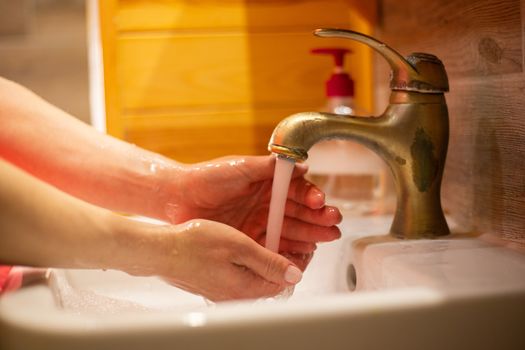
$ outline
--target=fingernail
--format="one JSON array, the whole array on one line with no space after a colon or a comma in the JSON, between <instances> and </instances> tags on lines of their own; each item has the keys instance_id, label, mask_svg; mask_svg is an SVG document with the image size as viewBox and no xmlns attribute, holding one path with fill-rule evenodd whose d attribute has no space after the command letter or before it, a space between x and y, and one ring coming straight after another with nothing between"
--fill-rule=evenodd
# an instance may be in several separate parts
<instances>
[{"instance_id":1,"label":"fingernail","mask_svg":"<svg viewBox=\"0 0 525 350\"><path fill-rule=\"evenodd\" d=\"M306 163L296 163L296 167L303 170L307 171L309 167L308 166Z\"/></svg>"},{"instance_id":2,"label":"fingernail","mask_svg":"<svg viewBox=\"0 0 525 350\"><path fill-rule=\"evenodd\" d=\"M339 212L337 208L336 207L328 206L327 206L325 210L326 210L326 212L330 215L339 215Z\"/></svg>"},{"instance_id":3,"label":"fingernail","mask_svg":"<svg viewBox=\"0 0 525 350\"><path fill-rule=\"evenodd\" d=\"M313 187L314 188L310 191L313 191L313 193L312 197L315 198L317 208L322 208L325 204L325 194L317 188Z\"/></svg>"},{"instance_id":4,"label":"fingernail","mask_svg":"<svg viewBox=\"0 0 525 350\"><path fill-rule=\"evenodd\" d=\"M341 222L343 218L341 213L338 208L334 207L326 207L326 211L328 215L330 215L334 217L337 224Z\"/></svg>"},{"instance_id":5,"label":"fingernail","mask_svg":"<svg viewBox=\"0 0 525 350\"><path fill-rule=\"evenodd\" d=\"M287 283L293 284L297 284L302 278L302 272L296 267L292 265L290 265L287 269L285 273L284 278Z\"/></svg>"}]
</instances>

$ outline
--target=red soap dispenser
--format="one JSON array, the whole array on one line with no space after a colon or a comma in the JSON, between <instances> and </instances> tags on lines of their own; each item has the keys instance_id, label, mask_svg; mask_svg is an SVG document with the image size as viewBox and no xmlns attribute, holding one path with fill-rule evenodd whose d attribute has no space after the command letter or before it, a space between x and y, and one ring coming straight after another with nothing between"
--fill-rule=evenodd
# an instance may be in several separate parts
<instances>
[{"instance_id":1,"label":"red soap dispenser","mask_svg":"<svg viewBox=\"0 0 525 350\"><path fill-rule=\"evenodd\" d=\"M364 146L355 142L346 140L326 140L316 144L308 151L309 179L325 192L328 204L338 206L344 215L359 216L382 212L385 180L385 168L382 160L373 152ZM364 116L363 112L356 110L354 103L355 84L351 77L344 69L344 61L345 55L351 53L350 49L338 47L324 47L311 50L312 54L332 55L335 63L332 73L326 83L326 93L327 103L320 111L343 115L357 115Z\"/></svg>"},{"instance_id":2,"label":"red soap dispenser","mask_svg":"<svg viewBox=\"0 0 525 350\"><path fill-rule=\"evenodd\" d=\"M351 53L352 51L346 48L334 47L327 47L325 48L316 48L311 50L312 54L332 55L334 59L334 68L330 77L326 82L326 90L327 104L323 109L323 111L332 113L348 115L354 114L356 113L354 103L354 82L348 73L344 69L344 61L345 55Z\"/></svg>"}]
</instances>

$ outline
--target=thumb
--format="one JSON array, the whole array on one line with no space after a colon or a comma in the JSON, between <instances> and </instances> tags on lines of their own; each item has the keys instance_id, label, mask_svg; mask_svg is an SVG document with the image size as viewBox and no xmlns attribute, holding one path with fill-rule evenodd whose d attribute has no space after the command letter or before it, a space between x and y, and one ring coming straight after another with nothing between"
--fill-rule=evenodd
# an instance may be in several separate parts
<instances>
[{"instance_id":1,"label":"thumb","mask_svg":"<svg viewBox=\"0 0 525 350\"><path fill-rule=\"evenodd\" d=\"M252 249L247 250L245 254L241 257L241 264L245 266L265 279L271 282L281 285L296 285L302 278L302 271L290 261L284 257L265 248L253 241Z\"/></svg>"}]
</instances>

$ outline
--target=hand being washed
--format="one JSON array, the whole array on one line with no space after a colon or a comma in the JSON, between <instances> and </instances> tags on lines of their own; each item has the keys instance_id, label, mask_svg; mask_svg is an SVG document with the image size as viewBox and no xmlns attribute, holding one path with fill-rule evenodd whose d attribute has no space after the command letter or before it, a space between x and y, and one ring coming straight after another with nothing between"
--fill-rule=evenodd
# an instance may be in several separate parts
<instances>
[{"instance_id":1,"label":"hand being washed","mask_svg":"<svg viewBox=\"0 0 525 350\"><path fill-rule=\"evenodd\" d=\"M185 167L177 182L167 182L161 192L166 194L165 203L166 215L171 222L177 223L196 218L201 218L217 221L231 226L243 232L261 244L264 244L275 161L274 156L247 156L222 158ZM292 254L311 254L316 247L316 243L330 241L340 237L339 229L335 225L341 221L341 215L336 208L324 206L324 194L316 187L304 179L306 167L298 164L294 171L289 189L280 247L281 252Z\"/></svg>"},{"instance_id":2,"label":"hand being washed","mask_svg":"<svg viewBox=\"0 0 525 350\"><path fill-rule=\"evenodd\" d=\"M38 180L8 163L0 159L0 221L3 225L2 240L0 247L0 263L73 268L119 269L133 275L148 276L159 276L177 286L215 301L234 299L256 298L275 295L287 286L297 283L301 278L301 271L286 258L262 247L244 234L231 227L217 222L205 220L191 220L179 225L157 225L135 221L81 201L60 191L53 187ZM0 280L0 292L10 287L5 280Z\"/></svg>"},{"instance_id":3,"label":"hand being washed","mask_svg":"<svg viewBox=\"0 0 525 350\"><path fill-rule=\"evenodd\" d=\"M80 268L116 268L133 274L160 275L185 289L219 300L240 297L274 294L285 285L287 267L295 264L303 270L318 243L339 238L340 232L335 225L342 219L337 209L324 206L324 195L303 178L306 167L296 166L288 195L280 249L290 260L263 248L275 161L273 156L225 158L192 165L185 165L99 132L43 100L18 84L0 78L0 171L0 218L4 229L0 251L0 263L39 266ZM99 208L162 219L178 225L168 226L142 225ZM171 242L177 242L175 251L162 250L172 246ZM188 224L192 229L176 232ZM197 218L202 224L191 226Z\"/></svg>"},{"instance_id":4,"label":"hand being washed","mask_svg":"<svg viewBox=\"0 0 525 350\"><path fill-rule=\"evenodd\" d=\"M175 226L166 226L162 229L167 238L163 243L163 247L157 247L156 251L163 260L161 276L169 283L193 293L202 295L213 301L267 297L275 295L287 287L295 284L301 280L301 271L287 259L262 247L242 233L229 226L217 222L204 220L192 220L184 224ZM172 241L172 245L165 244Z\"/></svg>"}]
</instances>

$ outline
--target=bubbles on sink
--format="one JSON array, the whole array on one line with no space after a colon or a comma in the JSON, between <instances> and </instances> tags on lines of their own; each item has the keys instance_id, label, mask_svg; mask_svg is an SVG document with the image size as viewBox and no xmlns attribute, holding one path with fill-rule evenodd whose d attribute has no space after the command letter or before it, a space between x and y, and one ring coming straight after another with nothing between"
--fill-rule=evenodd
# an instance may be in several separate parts
<instances>
[{"instance_id":1,"label":"bubbles on sink","mask_svg":"<svg viewBox=\"0 0 525 350\"><path fill-rule=\"evenodd\" d=\"M84 290L79 290L72 293L63 294L61 300L62 307L66 310L78 313L87 313L85 312L100 314L119 314L133 311L150 312L154 310L152 310L141 305L128 301L115 299L99 295L93 292Z\"/></svg>"},{"instance_id":2,"label":"bubbles on sink","mask_svg":"<svg viewBox=\"0 0 525 350\"><path fill-rule=\"evenodd\" d=\"M121 300L99 295L91 291L73 288L67 279L63 271L53 270L49 274L49 284L58 305L65 310L77 313L113 314L124 313L134 311L149 312L154 310L126 300Z\"/></svg>"},{"instance_id":3,"label":"bubbles on sink","mask_svg":"<svg viewBox=\"0 0 525 350\"><path fill-rule=\"evenodd\" d=\"M137 313L144 313L200 311L206 310L211 307L205 304L199 296L188 293L167 284L159 279L154 278L134 277L118 271L102 272L111 276L100 277L101 271L93 270L81 270L73 271L57 269L50 269L48 285L53 294L57 306L64 311L79 314L105 315L112 314Z\"/></svg>"},{"instance_id":4,"label":"bubbles on sink","mask_svg":"<svg viewBox=\"0 0 525 350\"><path fill-rule=\"evenodd\" d=\"M164 283L160 281L156 284L154 280L143 279L139 282L131 283L132 277L125 275L119 277L119 272L109 271L116 275L109 277L113 284L105 285L97 284L101 271L72 271L57 269L50 269L48 276L48 285L53 295L56 305L63 311L80 315L117 315L142 313L175 312L203 312L207 310L216 308L218 305L199 296L193 295L191 299L186 295L182 295L178 289L167 285L163 290ZM286 302L292 293L292 289L280 295L272 298L252 300L254 304L269 303L267 304ZM123 283L118 287L116 281ZM179 291L173 294L171 290Z\"/></svg>"}]
</instances>

